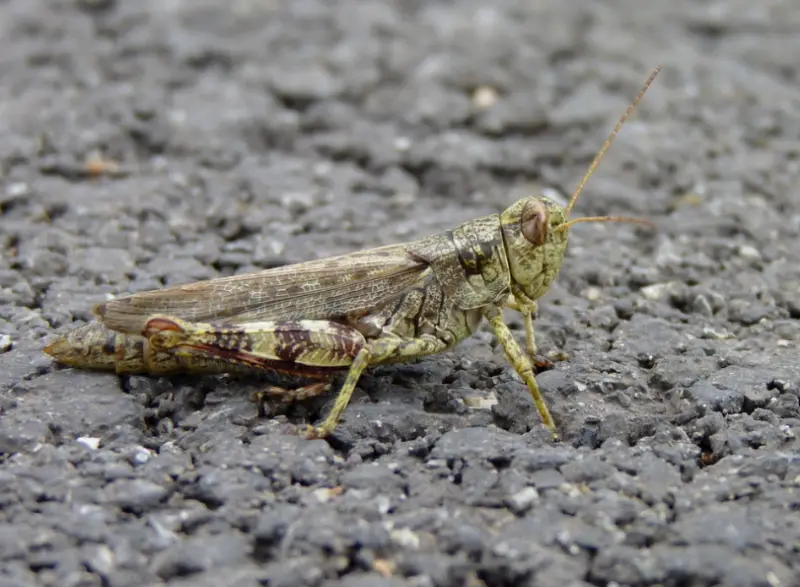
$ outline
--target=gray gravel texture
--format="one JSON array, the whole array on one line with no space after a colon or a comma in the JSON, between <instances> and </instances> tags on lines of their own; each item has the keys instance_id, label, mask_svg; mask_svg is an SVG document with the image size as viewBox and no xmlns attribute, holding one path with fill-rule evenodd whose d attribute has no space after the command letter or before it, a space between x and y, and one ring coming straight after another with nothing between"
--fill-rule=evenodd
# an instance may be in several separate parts
<instances>
[{"instance_id":1,"label":"gray gravel texture","mask_svg":"<svg viewBox=\"0 0 800 587\"><path fill-rule=\"evenodd\" d=\"M800 91L800 4L785 1L579 0L425 2L212 0L7 0L0 4L0 414L0 586L460 586L713 585L783 587L800 584L800 361ZM322 420L334 395L292 407L274 419L259 419L248 396L263 382L228 378L131 378L56 368L40 349L57 334L90 318L91 306L106 296L257 269L424 236L498 210L533 190L570 193L619 115L658 62L666 67L616 142L576 208L580 215L628 213L654 220L655 233L622 224L576 226L561 277L541 305L537 339L543 351L564 351L570 358L538 376L564 436L560 446L550 441L527 394L486 328L451 353L366 374L337 432L329 441L308 441L295 434L295 425ZM117 173L92 178L85 163L99 157L119 162Z\"/></svg>"}]
</instances>

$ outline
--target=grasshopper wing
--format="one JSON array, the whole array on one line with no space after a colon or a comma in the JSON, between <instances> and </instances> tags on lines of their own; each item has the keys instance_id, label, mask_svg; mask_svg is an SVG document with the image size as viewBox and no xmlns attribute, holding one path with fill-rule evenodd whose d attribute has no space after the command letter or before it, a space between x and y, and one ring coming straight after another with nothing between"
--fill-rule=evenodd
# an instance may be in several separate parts
<instances>
[{"instance_id":1,"label":"grasshopper wing","mask_svg":"<svg viewBox=\"0 0 800 587\"><path fill-rule=\"evenodd\" d=\"M425 280L432 270L426 262L409 254L401 243L334 257L274 268L260 272L233 276L139 293L109 301L95 307L95 312L106 326L116 331L140 334L149 316L153 314L168 314L190 321L223 321L231 323L266 320L331 319L371 309L397 297Z\"/></svg>"}]
</instances>

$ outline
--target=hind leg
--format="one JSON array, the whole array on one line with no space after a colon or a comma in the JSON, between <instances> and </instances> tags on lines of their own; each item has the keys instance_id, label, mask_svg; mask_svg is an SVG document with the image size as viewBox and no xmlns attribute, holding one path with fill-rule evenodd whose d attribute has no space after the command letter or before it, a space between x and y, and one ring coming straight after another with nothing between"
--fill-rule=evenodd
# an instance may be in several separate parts
<instances>
[{"instance_id":1,"label":"hind leg","mask_svg":"<svg viewBox=\"0 0 800 587\"><path fill-rule=\"evenodd\" d=\"M268 417L266 406L271 399L277 399L281 404L286 405L296 402L304 401L322 394L326 392L330 389L331 385L330 381L323 381L295 388L288 388L277 386L269 386L262 390L255 392L252 396L252 401L256 402L258 406L258 413L260 417Z\"/></svg>"}]
</instances>

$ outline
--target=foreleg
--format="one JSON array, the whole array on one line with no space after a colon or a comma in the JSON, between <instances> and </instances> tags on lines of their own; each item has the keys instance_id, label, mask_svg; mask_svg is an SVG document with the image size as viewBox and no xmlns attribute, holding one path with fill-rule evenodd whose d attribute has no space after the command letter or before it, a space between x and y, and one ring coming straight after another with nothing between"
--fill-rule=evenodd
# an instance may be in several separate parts
<instances>
[{"instance_id":1,"label":"foreleg","mask_svg":"<svg viewBox=\"0 0 800 587\"><path fill-rule=\"evenodd\" d=\"M513 296L507 301L506 306L520 313L523 317L526 336L526 350L529 357L532 361L536 361L537 346L535 340L534 319L538 312L538 306L537 302L533 300L528 300L521 303L517 297Z\"/></svg>"},{"instance_id":2,"label":"foreleg","mask_svg":"<svg viewBox=\"0 0 800 587\"><path fill-rule=\"evenodd\" d=\"M528 387L544 424L553 432L554 437L557 437L554 422L536 381L531 360L522 350L514 338L512 333L503 320L502 313L499 308L492 306L484 313L505 351L507 357Z\"/></svg>"}]
</instances>

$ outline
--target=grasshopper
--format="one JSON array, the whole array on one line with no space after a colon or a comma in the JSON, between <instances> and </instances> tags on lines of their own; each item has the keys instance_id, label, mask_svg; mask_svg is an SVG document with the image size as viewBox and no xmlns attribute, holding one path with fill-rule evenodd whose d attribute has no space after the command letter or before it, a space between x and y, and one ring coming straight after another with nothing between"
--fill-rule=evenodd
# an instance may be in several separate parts
<instances>
[{"instance_id":1,"label":"grasshopper","mask_svg":"<svg viewBox=\"0 0 800 587\"><path fill-rule=\"evenodd\" d=\"M544 425L557 437L556 426L534 377L535 338L533 322L538 300L545 294L561 268L567 245L568 230L577 223L614 221L652 224L644 220L614 216L568 218L583 189L612 142L660 70L655 69L606 140L565 207L544 196L524 197L500 213L471 221L451 230L413 241L251 273L149 291L114 299L93 308L98 321L79 327L44 349L59 362L74 367L115 371L120 374L226 373L256 370L295 375L312 382L294 389L270 387L263 394L280 397L288 403L325 392L336 373L347 372L331 411L320 427L308 426L307 437L320 439L333 433L363 371L370 366L407 361L449 350L475 332L484 318L489 322L507 357L529 389ZM504 307L518 311L524 319L527 349L523 351L502 318Z\"/></svg>"}]
</instances>

